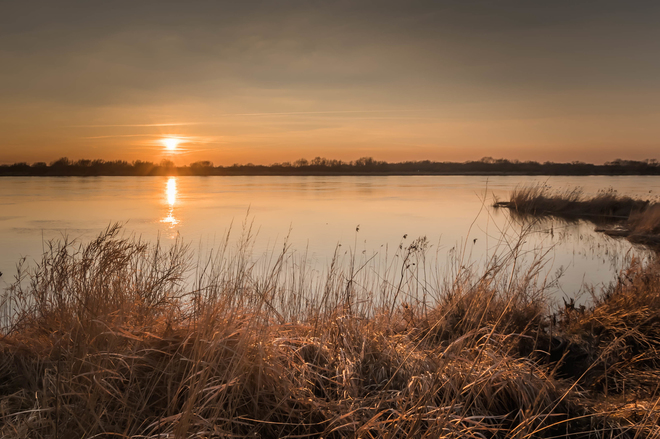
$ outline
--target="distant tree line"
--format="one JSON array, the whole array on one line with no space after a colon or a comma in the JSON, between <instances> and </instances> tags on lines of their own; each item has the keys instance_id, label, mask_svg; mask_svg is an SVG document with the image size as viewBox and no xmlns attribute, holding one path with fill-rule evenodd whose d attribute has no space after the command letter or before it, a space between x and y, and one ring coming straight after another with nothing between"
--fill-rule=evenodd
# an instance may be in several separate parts
<instances>
[{"instance_id":1,"label":"distant tree line","mask_svg":"<svg viewBox=\"0 0 660 439\"><path fill-rule=\"evenodd\" d=\"M311 160L301 159L294 162L275 163L270 165L236 164L229 166L215 166L209 161L199 161L186 166L176 166L172 161L164 160L157 164L151 162L139 161L72 160L62 158L51 163L39 162L30 164L23 162L10 165L0 165L0 176L137 176L190 175L198 176L219 175L660 175L660 163L654 159L638 161L619 159L599 165L575 161L568 163L562 163L509 160L486 157L478 161L456 162L411 161L392 163L376 160L368 156L348 162L317 157Z\"/></svg>"}]
</instances>

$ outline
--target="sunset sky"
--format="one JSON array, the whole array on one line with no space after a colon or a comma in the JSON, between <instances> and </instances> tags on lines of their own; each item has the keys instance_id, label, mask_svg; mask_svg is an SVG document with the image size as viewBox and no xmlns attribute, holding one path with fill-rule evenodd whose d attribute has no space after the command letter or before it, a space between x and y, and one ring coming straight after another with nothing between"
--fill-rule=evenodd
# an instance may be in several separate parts
<instances>
[{"instance_id":1,"label":"sunset sky","mask_svg":"<svg viewBox=\"0 0 660 439\"><path fill-rule=\"evenodd\" d=\"M602 162L618 158L633 159L660 158L660 1L311 1L48 1L3 1L0 16L0 163L51 161L61 157L160 161L170 157L180 164L209 159L217 165L248 162L264 164L316 157L351 160L364 156L391 161L411 160L466 161L488 156L525 160ZM175 148L167 147L164 138L179 141Z\"/></svg>"}]
</instances>

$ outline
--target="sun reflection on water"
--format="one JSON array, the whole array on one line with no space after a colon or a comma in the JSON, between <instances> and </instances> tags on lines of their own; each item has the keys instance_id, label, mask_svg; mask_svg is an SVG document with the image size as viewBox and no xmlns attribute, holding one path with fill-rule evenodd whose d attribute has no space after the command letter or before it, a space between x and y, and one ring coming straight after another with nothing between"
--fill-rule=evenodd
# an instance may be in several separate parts
<instances>
[{"instance_id":1,"label":"sun reflection on water","mask_svg":"<svg viewBox=\"0 0 660 439\"><path fill-rule=\"evenodd\" d=\"M165 195L166 201L168 205L168 209L167 216L160 221L163 223L169 224L169 227L172 228L177 225L178 225L180 221L174 217L174 208L175 208L178 191L177 190L177 182L176 177L170 177L166 184Z\"/></svg>"}]
</instances>

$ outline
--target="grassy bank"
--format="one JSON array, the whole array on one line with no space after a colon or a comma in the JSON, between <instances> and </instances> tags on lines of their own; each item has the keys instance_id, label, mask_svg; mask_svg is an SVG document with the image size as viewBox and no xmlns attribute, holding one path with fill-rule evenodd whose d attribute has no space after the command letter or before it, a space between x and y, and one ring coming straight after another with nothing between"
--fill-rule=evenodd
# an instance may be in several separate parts
<instances>
[{"instance_id":1,"label":"grassy bank","mask_svg":"<svg viewBox=\"0 0 660 439\"><path fill-rule=\"evenodd\" d=\"M617 194L614 190L603 191L592 197L585 197L580 188L561 192L552 192L546 185L535 185L518 188L513 191L509 201L496 203L496 207L505 207L517 214L542 217L547 216L553 216L568 219L585 219L593 222L601 226L598 230L613 236L623 236L632 241L654 246L660 245L660 204L650 201Z\"/></svg>"},{"instance_id":2,"label":"grassy bank","mask_svg":"<svg viewBox=\"0 0 660 439\"><path fill-rule=\"evenodd\" d=\"M660 437L660 266L633 265L588 310L568 304L556 312L545 296L546 281L540 276L543 261L535 260L520 269L518 247L494 257L486 269L476 274L460 262L443 276L424 263L425 239L403 245L391 259L373 266L373 260L359 255L337 256L322 275L315 274L287 250L256 263L251 257L249 233L235 246L226 244L203 260L192 261L189 250L180 243L168 249L123 238L114 226L89 244L53 243L38 266L19 272L20 279L5 293L0 358L0 436L11 438L133 437L138 438L333 437L610 438ZM194 285L182 281L191 274Z\"/></svg>"}]
</instances>

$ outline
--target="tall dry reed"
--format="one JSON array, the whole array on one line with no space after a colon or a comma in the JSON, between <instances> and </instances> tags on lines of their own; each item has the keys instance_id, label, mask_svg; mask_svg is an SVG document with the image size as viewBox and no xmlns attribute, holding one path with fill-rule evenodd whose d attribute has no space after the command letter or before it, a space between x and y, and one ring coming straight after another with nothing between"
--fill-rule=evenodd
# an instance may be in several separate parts
<instances>
[{"instance_id":1,"label":"tall dry reed","mask_svg":"<svg viewBox=\"0 0 660 439\"><path fill-rule=\"evenodd\" d=\"M391 257L338 252L322 276L284 244L282 251L261 259L251 256L253 237L248 223L236 245L227 237L216 251L194 261L190 249L179 241L167 248L124 237L115 225L87 244L52 242L39 265L20 268L17 281L6 291L0 355L0 435L10 438L128 437L132 438L323 437L507 437L651 437L658 434L658 399L649 378L656 374L660 284L657 267L632 267L619 284L589 310L566 309L553 317L545 294L546 280L541 276L542 256L523 267L519 244L495 256L481 273L459 262L447 277L424 262L427 244L423 238L403 246ZM576 372L565 359L573 353L575 345L587 352L586 372ZM640 402L633 408L611 402L612 394L621 395L624 383ZM631 310L626 298L640 297Z\"/></svg>"}]
</instances>

